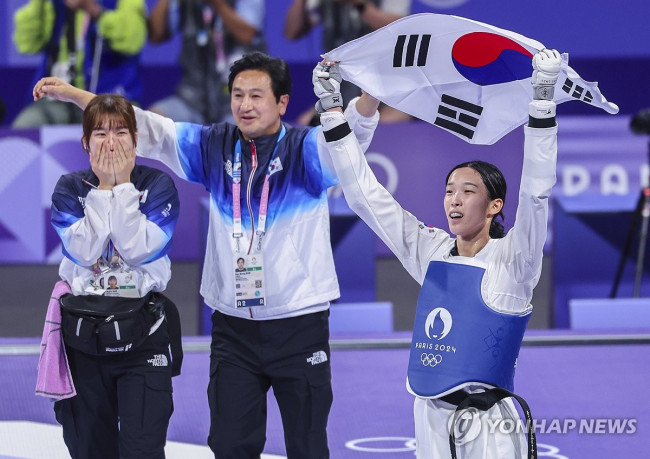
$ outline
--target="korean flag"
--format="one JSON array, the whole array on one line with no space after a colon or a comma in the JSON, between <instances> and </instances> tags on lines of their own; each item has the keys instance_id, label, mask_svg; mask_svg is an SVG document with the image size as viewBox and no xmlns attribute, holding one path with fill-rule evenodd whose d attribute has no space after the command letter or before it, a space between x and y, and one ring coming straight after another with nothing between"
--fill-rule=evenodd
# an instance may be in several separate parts
<instances>
[{"instance_id":1,"label":"korean flag","mask_svg":"<svg viewBox=\"0 0 650 459\"><path fill-rule=\"evenodd\" d=\"M538 51L545 48L543 44L516 33L457 16L424 13L405 17L358 39L347 43L323 55L326 60L339 62L342 76L386 104L433 124L473 144L492 144L528 120L528 103L532 98L532 57ZM568 54L563 54L562 68L555 90L555 102L560 103L570 100L579 100L614 114L618 112L618 107L605 99L595 83L585 82L568 64Z\"/></svg>"}]
</instances>

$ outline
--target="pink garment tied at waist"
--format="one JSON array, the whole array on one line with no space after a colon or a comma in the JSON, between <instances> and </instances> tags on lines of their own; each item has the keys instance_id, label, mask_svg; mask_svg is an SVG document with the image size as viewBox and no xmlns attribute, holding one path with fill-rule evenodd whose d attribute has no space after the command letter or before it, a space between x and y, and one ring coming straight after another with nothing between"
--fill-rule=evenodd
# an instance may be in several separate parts
<instances>
[{"instance_id":1,"label":"pink garment tied at waist","mask_svg":"<svg viewBox=\"0 0 650 459\"><path fill-rule=\"evenodd\" d=\"M61 323L61 311L58 298L67 293L72 293L66 281L60 281L55 284L49 303L46 315L41 345L35 394L56 400L61 400L75 396L76 392L69 367L62 334Z\"/></svg>"}]
</instances>

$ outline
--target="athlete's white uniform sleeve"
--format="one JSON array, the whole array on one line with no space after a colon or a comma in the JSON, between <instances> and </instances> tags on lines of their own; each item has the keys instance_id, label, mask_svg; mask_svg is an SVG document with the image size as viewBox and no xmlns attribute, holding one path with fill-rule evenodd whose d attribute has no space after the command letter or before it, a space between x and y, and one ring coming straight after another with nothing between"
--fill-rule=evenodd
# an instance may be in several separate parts
<instances>
[{"instance_id":1,"label":"athlete's white uniform sleeve","mask_svg":"<svg viewBox=\"0 0 650 459\"><path fill-rule=\"evenodd\" d=\"M380 117L378 110L370 117L361 116L356 107L356 103L360 97L354 97L348 104L344 112L344 115L349 125L361 147L362 152L366 152L371 142Z\"/></svg>"},{"instance_id":2,"label":"athlete's white uniform sleeve","mask_svg":"<svg viewBox=\"0 0 650 459\"><path fill-rule=\"evenodd\" d=\"M553 187L556 182L557 141L557 126L549 128L533 128L525 126L525 132L524 156L519 195L519 203L513 228L509 233L512 233L511 248L514 252L513 257L516 268L513 272L516 282L529 282L534 279L535 284L540 276L543 254L543 248L546 240L548 219L548 201Z\"/></svg>"},{"instance_id":3,"label":"athlete's white uniform sleeve","mask_svg":"<svg viewBox=\"0 0 650 459\"><path fill-rule=\"evenodd\" d=\"M87 195L85 201L85 216L73 224L60 234L63 244L67 251L80 265L91 266L102 254L108 242L110 235L110 227L108 223L111 206L112 194L111 190L103 190L93 189Z\"/></svg>"},{"instance_id":4,"label":"athlete's white uniform sleeve","mask_svg":"<svg viewBox=\"0 0 650 459\"><path fill-rule=\"evenodd\" d=\"M348 135L339 140L328 142L328 148L346 200L351 209L374 231L398 258L413 278L422 284L431 255L440 245L449 240L448 234L443 231L430 232L410 213L402 208L387 190L379 183L367 162L361 147L353 135ZM329 112L322 115L321 119L326 130L332 125L339 125L344 123L342 115L336 112Z\"/></svg>"},{"instance_id":5,"label":"athlete's white uniform sleeve","mask_svg":"<svg viewBox=\"0 0 650 459\"><path fill-rule=\"evenodd\" d=\"M525 127L524 156L516 217L513 227L503 239L494 239L475 256L487 264L487 273L482 282L482 295L488 306L497 311L508 313L521 313L532 308L531 301L534 289L541 274L544 245L547 237L548 201L552 188L556 181L557 127L543 128L535 128Z\"/></svg>"},{"instance_id":6,"label":"athlete's white uniform sleeve","mask_svg":"<svg viewBox=\"0 0 650 459\"><path fill-rule=\"evenodd\" d=\"M377 110L371 117L365 117L360 114L356 108L356 103L359 97L355 97L348 104L344 112L344 116L361 147L362 152L366 151L371 142L379 120L379 114ZM318 134L317 141L320 161L324 168L334 172L334 167L332 163L331 156L327 151L327 147L325 139L321 130Z\"/></svg>"},{"instance_id":7,"label":"athlete's white uniform sleeve","mask_svg":"<svg viewBox=\"0 0 650 459\"><path fill-rule=\"evenodd\" d=\"M167 244L169 239L162 229L156 224L148 219L140 210L140 193L131 182L114 186L110 215L111 238L122 258L131 266L141 265L150 258L152 253L159 253Z\"/></svg>"}]
</instances>

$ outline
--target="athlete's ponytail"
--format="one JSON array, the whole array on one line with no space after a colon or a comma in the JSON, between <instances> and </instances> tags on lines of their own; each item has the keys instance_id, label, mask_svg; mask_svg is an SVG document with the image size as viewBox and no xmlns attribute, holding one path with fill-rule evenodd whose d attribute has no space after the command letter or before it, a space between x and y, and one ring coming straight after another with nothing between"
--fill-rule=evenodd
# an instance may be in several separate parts
<instances>
[{"instance_id":1,"label":"athlete's ponytail","mask_svg":"<svg viewBox=\"0 0 650 459\"><path fill-rule=\"evenodd\" d=\"M495 239L502 238L505 234L505 230L503 225L495 220L496 217L500 217L503 219L503 215L501 211L500 213L492 219L489 232L490 238Z\"/></svg>"}]
</instances>

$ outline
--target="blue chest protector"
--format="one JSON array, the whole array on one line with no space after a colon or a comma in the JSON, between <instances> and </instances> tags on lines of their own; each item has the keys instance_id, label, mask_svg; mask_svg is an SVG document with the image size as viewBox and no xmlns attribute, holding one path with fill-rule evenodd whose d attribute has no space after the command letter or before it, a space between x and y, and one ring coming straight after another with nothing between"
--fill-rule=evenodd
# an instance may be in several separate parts
<instances>
[{"instance_id":1,"label":"blue chest protector","mask_svg":"<svg viewBox=\"0 0 650 459\"><path fill-rule=\"evenodd\" d=\"M530 313L519 315L499 313L489 308L481 297L481 281L486 269L476 266L439 262L430 262L418 299L409 360L407 387L412 394L427 398L437 398L472 383L504 388L512 392L516 361Z\"/></svg>"}]
</instances>

